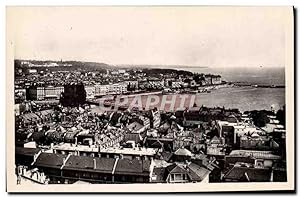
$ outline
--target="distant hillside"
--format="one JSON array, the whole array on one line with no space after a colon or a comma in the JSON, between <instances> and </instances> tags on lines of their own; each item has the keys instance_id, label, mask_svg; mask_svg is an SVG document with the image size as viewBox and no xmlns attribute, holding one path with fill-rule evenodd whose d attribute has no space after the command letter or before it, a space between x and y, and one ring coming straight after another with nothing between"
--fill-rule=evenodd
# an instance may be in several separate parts
<instances>
[{"instance_id":1,"label":"distant hillside","mask_svg":"<svg viewBox=\"0 0 300 198\"><path fill-rule=\"evenodd\" d=\"M46 60L48 61L32 60L15 60L15 69L23 68L31 68L39 70L43 70L47 69L51 71L67 71L80 70L95 71L99 71L112 68L110 65L103 63L92 62L72 61L54 61ZM23 61L29 62L31 63L38 66L29 66L25 64L22 65L21 62ZM51 63L55 63L59 66L48 67L43 65L49 64ZM66 65L72 65L70 66L64 66Z\"/></svg>"},{"instance_id":2,"label":"distant hillside","mask_svg":"<svg viewBox=\"0 0 300 198\"><path fill-rule=\"evenodd\" d=\"M171 69L163 68L143 68L142 71L149 75L154 76L152 75L168 74L174 73L178 75L191 75L189 76L193 75L193 73L188 71L182 70Z\"/></svg>"},{"instance_id":3,"label":"distant hillside","mask_svg":"<svg viewBox=\"0 0 300 198\"><path fill-rule=\"evenodd\" d=\"M156 68L165 69L170 69L168 68L177 69L181 69L183 70L187 68L208 68L208 66L199 66L183 65L145 65L147 64L141 65L143 64L139 65L122 64L118 65L115 65L115 67L122 68L137 68L141 69L146 68L153 68L158 69Z\"/></svg>"},{"instance_id":4,"label":"distant hillside","mask_svg":"<svg viewBox=\"0 0 300 198\"><path fill-rule=\"evenodd\" d=\"M29 68L36 69L39 71L47 70L52 71L79 71L77 70L86 71L95 71L106 72L107 69L142 69L145 73L154 74L159 74L163 72L166 73L179 73L189 75L193 72L183 71L187 68L196 66L191 66L169 65L110 65L103 63L92 62L74 61L54 61L48 60L44 61L38 60L20 60L16 59L15 62L15 70L20 69L24 69ZM27 62L33 65L25 64L21 64L21 62Z\"/></svg>"},{"instance_id":5,"label":"distant hillside","mask_svg":"<svg viewBox=\"0 0 300 198\"><path fill-rule=\"evenodd\" d=\"M72 64L72 67L79 68L84 70L86 68L89 70L96 70L100 68L103 69L109 69L113 68L109 65L104 63L90 62L73 61L67 61L64 63L71 64Z\"/></svg>"}]
</instances>

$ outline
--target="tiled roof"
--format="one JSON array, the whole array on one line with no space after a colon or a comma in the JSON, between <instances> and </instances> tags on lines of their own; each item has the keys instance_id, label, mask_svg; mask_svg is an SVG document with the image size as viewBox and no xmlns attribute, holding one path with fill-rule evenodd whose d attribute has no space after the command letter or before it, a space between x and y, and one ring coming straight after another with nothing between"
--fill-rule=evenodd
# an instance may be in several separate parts
<instances>
[{"instance_id":1,"label":"tiled roof","mask_svg":"<svg viewBox=\"0 0 300 198\"><path fill-rule=\"evenodd\" d=\"M192 155L191 151L188 150L184 148L178 148L180 149L176 150L174 154L178 156L192 156Z\"/></svg>"},{"instance_id":2,"label":"tiled roof","mask_svg":"<svg viewBox=\"0 0 300 198\"><path fill-rule=\"evenodd\" d=\"M141 175L141 174L145 175L149 175L150 170L150 166L151 162L148 160L135 160L123 159L119 159L115 169L115 174L134 174Z\"/></svg>"},{"instance_id":3,"label":"tiled roof","mask_svg":"<svg viewBox=\"0 0 300 198\"><path fill-rule=\"evenodd\" d=\"M25 120L23 121L28 122L32 120L37 120L41 117L39 116L45 116L49 114L53 113L53 110L44 110L37 112L33 113L29 113L21 115L21 117Z\"/></svg>"},{"instance_id":4,"label":"tiled roof","mask_svg":"<svg viewBox=\"0 0 300 198\"><path fill-rule=\"evenodd\" d=\"M224 177L225 180L241 181L258 182L266 182L270 181L271 174L271 170L264 168L255 168L245 167L235 166L227 172Z\"/></svg>"},{"instance_id":5,"label":"tiled roof","mask_svg":"<svg viewBox=\"0 0 300 198\"><path fill-rule=\"evenodd\" d=\"M168 152L162 152L161 155L164 161L165 160L167 162L172 158L173 154L174 153Z\"/></svg>"},{"instance_id":6,"label":"tiled roof","mask_svg":"<svg viewBox=\"0 0 300 198\"><path fill-rule=\"evenodd\" d=\"M15 154L17 155L32 156L33 156L38 153L41 149L37 148L29 148L19 147L15 147Z\"/></svg>"},{"instance_id":7,"label":"tiled roof","mask_svg":"<svg viewBox=\"0 0 300 198\"><path fill-rule=\"evenodd\" d=\"M31 138L36 142L42 141L40 140L45 137L45 132L39 131L40 132L35 131L37 132L33 132L33 135L32 133Z\"/></svg>"},{"instance_id":8,"label":"tiled roof","mask_svg":"<svg viewBox=\"0 0 300 198\"><path fill-rule=\"evenodd\" d=\"M189 178L190 181L202 181L210 172L209 170L205 168L193 163L187 164L183 164L177 163L179 164L174 163L174 164L170 165L167 167L166 168L165 176L166 174L165 180L169 174L187 174Z\"/></svg>"},{"instance_id":9,"label":"tiled roof","mask_svg":"<svg viewBox=\"0 0 300 198\"><path fill-rule=\"evenodd\" d=\"M196 164L192 163L191 162L188 166L189 170L188 174L191 178L191 180L196 181L194 180L198 181L196 180L202 181L210 172L209 170Z\"/></svg>"},{"instance_id":10,"label":"tiled roof","mask_svg":"<svg viewBox=\"0 0 300 198\"><path fill-rule=\"evenodd\" d=\"M180 166L175 163L171 165L166 168L166 169L168 172L168 174L173 173L181 173L185 174L186 172L186 171L183 166Z\"/></svg>"},{"instance_id":11,"label":"tiled roof","mask_svg":"<svg viewBox=\"0 0 300 198\"><path fill-rule=\"evenodd\" d=\"M66 159L66 155L50 153L41 153L38 157L35 163L33 164L36 166L46 167L55 168L60 168L63 164L63 160Z\"/></svg>"},{"instance_id":12,"label":"tiled roof","mask_svg":"<svg viewBox=\"0 0 300 198\"><path fill-rule=\"evenodd\" d=\"M117 159L105 158L96 158L85 156L77 156L71 155L67 161L63 169L68 170L85 170L87 169L92 172L96 172L111 173L116 160ZM94 169L94 158L96 161L96 166Z\"/></svg>"},{"instance_id":13,"label":"tiled roof","mask_svg":"<svg viewBox=\"0 0 300 198\"><path fill-rule=\"evenodd\" d=\"M213 162L210 162L208 158L207 159L207 155L201 154L203 155L197 155L202 157L198 157L199 160L200 158L202 162L202 166L203 166L209 170L211 171L215 169L215 168L219 168L218 165Z\"/></svg>"},{"instance_id":14,"label":"tiled roof","mask_svg":"<svg viewBox=\"0 0 300 198\"><path fill-rule=\"evenodd\" d=\"M50 153L41 153L34 164L34 165L38 167L51 168L55 168L65 170L85 171L90 172L96 172L123 175L141 175L148 176L150 173L150 169L151 161L147 160L135 160L123 159L101 158L97 158L86 156L80 156L68 155L70 156L65 155ZM65 164L62 163L66 160Z\"/></svg>"},{"instance_id":15,"label":"tiled roof","mask_svg":"<svg viewBox=\"0 0 300 198\"><path fill-rule=\"evenodd\" d=\"M166 176L165 171L166 173L166 168L164 167L155 167L153 170L153 175L157 176L156 177L154 181L153 179L152 182L158 183L162 183L166 182Z\"/></svg>"},{"instance_id":16,"label":"tiled roof","mask_svg":"<svg viewBox=\"0 0 300 198\"><path fill-rule=\"evenodd\" d=\"M252 164L255 163L255 158L254 158L250 156L240 156L228 155L230 156L225 156L225 166L227 166L231 164L235 164L237 162L252 163Z\"/></svg>"}]
</instances>

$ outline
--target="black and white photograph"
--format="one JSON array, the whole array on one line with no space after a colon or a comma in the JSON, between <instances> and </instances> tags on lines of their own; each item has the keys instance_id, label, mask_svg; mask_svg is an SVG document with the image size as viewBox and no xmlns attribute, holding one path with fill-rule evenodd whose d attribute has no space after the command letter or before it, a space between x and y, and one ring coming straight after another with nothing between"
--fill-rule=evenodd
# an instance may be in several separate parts
<instances>
[{"instance_id":1,"label":"black and white photograph","mask_svg":"<svg viewBox=\"0 0 300 198\"><path fill-rule=\"evenodd\" d=\"M195 192L287 190L294 190L294 71L293 56L294 10L292 6L133 6L7 6L6 11L7 38L7 67L8 73L7 108L7 190L14 192L126 192Z\"/></svg>"}]
</instances>

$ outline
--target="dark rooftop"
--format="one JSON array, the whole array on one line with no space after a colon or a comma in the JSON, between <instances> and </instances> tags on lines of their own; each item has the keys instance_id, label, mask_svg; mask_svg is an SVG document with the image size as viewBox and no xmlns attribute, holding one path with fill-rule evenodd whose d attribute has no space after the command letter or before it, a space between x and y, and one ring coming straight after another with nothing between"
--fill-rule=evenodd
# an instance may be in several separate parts
<instances>
[{"instance_id":1,"label":"dark rooftop","mask_svg":"<svg viewBox=\"0 0 300 198\"><path fill-rule=\"evenodd\" d=\"M151 162L147 160L135 160L123 159L119 159L115 169L115 174L142 174L149 175L150 170L150 166Z\"/></svg>"},{"instance_id":2,"label":"dark rooftop","mask_svg":"<svg viewBox=\"0 0 300 198\"><path fill-rule=\"evenodd\" d=\"M37 148L29 148L19 147L15 147L15 154L17 155L32 156L33 156L38 153L41 149Z\"/></svg>"},{"instance_id":3,"label":"dark rooftop","mask_svg":"<svg viewBox=\"0 0 300 198\"><path fill-rule=\"evenodd\" d=\"M77 156L71 155L67 161L63 169L70 170L84 170L89 169L89 171L97 172L110 173L112 172L116 159L106 158L96 158L85 156ZM96 161L96 166L94 169L94 158Z\"/></svg>"},{"instance_id":4,"label":"dark rooftop","mask_svg":"<svg viewBox=\"0 0 300 198\"><path fill-rule=\"evenodd\" d=\"M228 174L225 174L224 179L236 181L240 181L259 182L269 182L271 177L271 170L264 168L255 168L247 167L235 166L226 173Z\"/></svg>"},{"instance_id":5,"label":"dark rooftop","mask_svg":"<svg viewBox=\"0 0 300 198\"><path fill-rule=\"evenodd\" d=\"M53 168L60 168L63 164L63 159L67 157L66 155L50 153L41 153L38 157L35 163L33 164L36 166L46 167Z\"/></svg>"}]
</instances>

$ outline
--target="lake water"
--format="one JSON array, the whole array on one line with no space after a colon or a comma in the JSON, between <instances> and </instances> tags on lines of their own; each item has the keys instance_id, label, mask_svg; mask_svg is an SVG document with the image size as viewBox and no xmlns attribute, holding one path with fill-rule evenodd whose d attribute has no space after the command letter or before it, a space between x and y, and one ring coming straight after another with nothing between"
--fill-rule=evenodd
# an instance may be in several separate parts
<instances>
[{"instance_id":1,"label":"lake water","mask_svg":"<svg viewBox=\"0 0 300 198\"><path fill-rule=\"evenodd\" d=\"M204 105L210 107L217 107L215 106L230 108L238 108L241 112L252 110L263 110L261 109L271 110L271 105L275 111L279 109L285 104L285 88L263 88L241 87L234 87L232 88L223 88L218 90L214 90L210 93L204 93L198 94L196 98L196 102L197 106Z\"/></svg>"},{"instance_id":2,"label":"lake water","mask_svg":"<svg viewBox=\"0 0 300 198\"><path fill-rule=\"evenodd\" d=\"M215 107L238 108L241 112L252 110L263 110L261 109L271 110L271 105L275 111L279 109L285 104L285 88L266 88L244 87L231 87L229 88L223 88L216 90L214 90L210 93L204 93L198 94L195 101L198 106L204 105L210 107ZM202 67L186 66L178 67L174 66L173 69L177 69L206 74L218 74L222 76L222 80L229 82L237 82L249 84L268 85L285 85L285 68L281 67L268 68L262 67L242 67L236 68L224 67L216 68Z\"/></svg>"},{"instance_id":3,"label":"lake water","mask_svg":"<svg viewBox=\"0 0 300 198\"><path fill-rule=\"evenodd\" d=\"M285 103L285 88L264 88L242 87L236 88L226 88L212 91L211 93L204 93L197 96L196 105L205 105L210 107L217 106L223 106L227 108L237 108L241 110L241 111L267 109L271 109L271 105L276 110L282 107ZM218 68L185 67L183 68L176 68L179 69L183 69L188 71L209 74L207 73L216 74L220 74L223 80L230 82L240 82L252 84L267 85L285 85L285 68L265 68L261 67L251 68L247 67L233 68L228 67Z\"/></svg>"},{"instance_id":4,"label":"lake water","mask_svg":"<svg viewBox=\"0 0 300 198\"><path fill-rule=\"evenodd\" d=\"M271 110L271 106L275 111L281 108L285 103L285 99L284 88L264 88L242 87L229 87L227 88L222 88L215 90L213 90L209 93L199 93L195 95L187 94L172 94L166 95L156 94L151 94L139 96L130 96L125 100L127 105L131 107L136 106L142 108L149 109L149 107L156 107L161 110L170 111L176 110L178 108L183 108L191 107L195 104L199 107L203 105L207 107L214 107L237 108L242 112L252 110ZM154 95L157 97L155 105L148 105L153 99ZM167 101L171 102L173 98L173 106L169 104L163 103L164 99ZM182 107L182 96L185 96L184 104Z\"/></svg>"}]
</instances>

